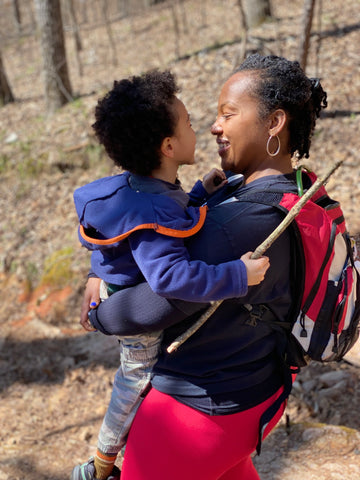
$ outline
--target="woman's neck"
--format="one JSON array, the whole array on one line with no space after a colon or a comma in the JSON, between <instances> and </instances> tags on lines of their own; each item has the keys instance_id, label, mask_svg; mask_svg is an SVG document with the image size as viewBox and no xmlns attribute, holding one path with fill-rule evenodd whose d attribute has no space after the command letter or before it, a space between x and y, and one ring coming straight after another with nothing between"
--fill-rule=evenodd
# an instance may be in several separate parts
<instances>
[{"instance_id":1,"label":"woman's neck","mask_svg":"<svg viewBox=\"0 0 360 480\"><path fill-rule=\"evenodd\" d=\"M253 171L248 173L247 176L245 173L245 183L249 183L255 180L266 176L275 175L283 175L288 174L293 172L293 169L291 161L291 157L287 156L282 158L273 157L271 164L267 163L259 166Z\"/></svg>"}]
</instances>

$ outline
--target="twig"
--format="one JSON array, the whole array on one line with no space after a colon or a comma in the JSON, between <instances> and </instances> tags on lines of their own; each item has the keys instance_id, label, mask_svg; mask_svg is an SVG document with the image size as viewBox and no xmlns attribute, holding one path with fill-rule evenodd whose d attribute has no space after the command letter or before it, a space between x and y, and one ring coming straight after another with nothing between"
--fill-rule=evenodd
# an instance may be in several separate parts
<instances>
[{"instance_id":1,"label":"twig","mask_svg":"<svg viewBox=\"0 0 360 480\"><path fill-rule=\"evenodd\" d=\"M263 243L258 246L250 258L256 259L260 258L264 253L281 234L290 224L311 197L319 190L321 186L325 184L329 178L341 165L344 161L339 161L329 169L329 170L322 178L318 178L314 183L309 189L290 210L284 219L274 231L265 239Z\"/></svg>"},{"instance_id":2,"label":"twig","mask_svg":"<svg viewBox=\"0 0 360 480\"><path fill-rule=\"evenodd\" d=\"M309 189L290 210L284 219L272 233L256 248L251 257L253 259L259 259L265 252L290 224L299 213L310 198L319 190L321 186L325 184L329 178L341 165L344 161L340 161L333 165L329 170L322 178L318 178ZM201 327L215 311L219 307L223 300L219 300L211 303L211 305L197 321L189 328L174 340L167 349L167 353L172 353Z\"/></svg>"}]
</instances>

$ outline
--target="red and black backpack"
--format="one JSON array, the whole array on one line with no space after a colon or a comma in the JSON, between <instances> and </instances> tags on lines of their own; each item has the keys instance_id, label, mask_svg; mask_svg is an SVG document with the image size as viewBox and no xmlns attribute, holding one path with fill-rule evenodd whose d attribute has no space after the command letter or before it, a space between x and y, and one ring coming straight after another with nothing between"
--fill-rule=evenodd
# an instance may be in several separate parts
<instances>
[{"instance_id":1,"label":"red and black backpack","mask_svg":"<svg viewBox=\"0 0 360 480\"><path fill-rule=\"evenodd\" d=\"M340 361L355 343L359 336L360 306L360 276L355 265L355 248L346 229L345 220L339 203L329 197L324 187L321 187L305 205L290 226L292 242L292 254L294 301L287 321L282 325L290 332L287 353L287 362L290 366L297 367L306 365L310 359L322 362ZM237 196L237 200L254 202L273 206L283 212L285 216L299 199L299 194L265 190ZM302 176L314 183L317 175L303 171ZM274 322L278 327L282 322Z\"/></svg>"}]
</instances>

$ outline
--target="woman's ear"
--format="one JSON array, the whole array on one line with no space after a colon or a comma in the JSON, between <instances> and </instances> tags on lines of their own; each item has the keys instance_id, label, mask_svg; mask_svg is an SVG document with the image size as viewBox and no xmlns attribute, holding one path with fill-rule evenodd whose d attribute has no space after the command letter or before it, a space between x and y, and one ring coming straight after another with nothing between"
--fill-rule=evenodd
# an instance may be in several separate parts
<instances>
[{"instance_id":1,"label":"woman's ear","mask_svg":"<svg viewBox=\"0 0 360 480\"><path fill-rule=\"evenodd\" d=\"M270 123L269 134L273 136L275 136L281 133L286 125L288 120L287 113L282 109L278 109L270 115Z\"/></svg>"},{"instance_id":2,"label":"woman's ear","mask_svg":"<svg viewBox=\"0 0 360 480\"><path fill-rule=\"evenodd\" d=\"M172 141L172 137L165 137L165 138L162 142L161 146L160 147L161 154L166 157L173 158L174 154L174 149Z\"/></svg>"}]
</instances>

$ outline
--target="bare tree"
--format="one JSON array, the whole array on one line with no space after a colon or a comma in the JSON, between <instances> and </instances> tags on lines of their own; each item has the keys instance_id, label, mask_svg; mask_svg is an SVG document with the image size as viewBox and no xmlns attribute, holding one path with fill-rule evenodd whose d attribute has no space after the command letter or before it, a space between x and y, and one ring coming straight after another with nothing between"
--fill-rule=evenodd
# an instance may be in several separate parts
<instances>
[{"instance_id":1,"label":"bare tree","mask_svg":"<svg viewBox=\"0 0 360 480\"><path fill-rule=\"evenodd\" d=\"M73 0L68 0L66 1L67 7L67 9L70 21L71 27L73 33L77 51L81 51L82 49L82 44L80 36L79 29L76 17Z\"/></svg>"},{"instance_id":2,"label":"bare tree","mask_svg":"<svg viewBox=\"0 0 360 480\"><path fill-rule=\"evenodd\" d=\"M175 38L175 57L178 58L180 57L180 31L179 22L176 10L175 2L171 2L171 7L173 22Z\"/></svg>"},{"instance_id":3,"label":"bare tree","mask_svg":"<svg viewBox=\"0 0 360 480\"><path fill-rule=\"evenodd\" d=\"M113 59L113 65L115 66L118 64L116 46L111 26L111 22L108 15L108 4L107 0L103 0L102 5L102 12L103 18L105 25L112 53Z\"/></svg>"},{"instance_id":4,"label":"bare tree","mask_svg":"<svg viewBox=\"0 0 360 480\"><path fill-rule=\"evenodd\" d=\"M313 18L314 14L315 0L304 0L302 21L301 26L300 40L299 51L299 56L298 56L301 67L305 71L306 69L308 53L310 42L310 38Z\"/></svg>"},{"instance_id":5,"label":"bare tree","mask_svg":"<svg viewBox=\"0 0 360 480\"><path fill-rule=\"evenodd\" d=\"M14 102L14 97L12 91L8 82L7 76L4 68L2 58L2 54L0 50L0 105L3 106L8 103L13 102Z\"/></svg>"},{"instance_id":6,"label":"bare tree","mask_svg":"<svg viewBox=\"0 0 360 480\"><path fill-rule=\"evenodd\" d=\"M189 30L188 22L187 18L186 11L184 4L184 0L177 0L176 3L178 4L181 14L182 22L183 26L183 30L185 34L188 34Z\"/></svg>"},{"instance_id":7,"label":"bare tree","mask_svg":"<svg viewBox=\"0 0 360 480\"><path fill-rule=\"evenodd\" d=\"M321 76L319 72L320 68L319 64L320 62L320 53L322 37L322 20L323 0L318 0L317 4L317 32L316 53L315 75L317 77Z\"/></svg>"},{"instance_id":8,"label":"bare tree","mask_svg":"<svg viewBox=\"0 0 360 480\"><path fill-rule=\"evenodd\" d=\"M40 40L43 59L45 94L46 108L48 113L52 113L66 103L72 100L72 92L68 72L61 12L60 0L35 0L35 6L38 25L40 33Z\"/></svg>"},{"instance_id":9,"label":"bare tree","mask_svg":"<svg viewBox=\"0 0 360 480\"><path fill-rule=\"evenodd\" d=\"M36 22L33 10L33 2L25 2L25 3L27 10L28 13L31 30L33 30L35 25L36 25Z\"/></svg>"},{"instance_id":10,"label":"bare tree","mask_svg":"<svg viewBox=\"0 0 360 480\"><path fill-rule=\"evenodd\" d=\"M248 28L252 28L257 26L264 22L268 18L272 16L271 9L270 0L244 0L243 7L245 14Z\"/></svg>"},{"instance_id":11,"label":"bare tree","mask_svg":"<svg viewBox=\"0 0 360 480\"><path fill-rule=\"evenodd\" d=\"M19 34L21 33L21 14L18 0L12 0L12 2L13 16L16 29Z\"/></svg>"},{"instance_id":12,"label":"bare tree","mask_svg":"<svg viewBox=\"0 0 360 480\"><path fill-rule=\"evenodd\" d=\"M87 22L88 24L88 17L87 13L86 0L79 0L80 2L80 10L82 14L82 22L86 24Z\"/></svg>"},{"instance_id":13,"label":"bare tree","mask_svg":"<svg viewBox=\"0 0 360 480\"><path fill-rule=\"evenodd\" d=\"M240 64L244 59L246 55L247 42L248 32L248 28L247 21L245 13L243 6L243 2L242 0L238 0L238 5L240 10L240 14L242 31L242 35L241 48L236 60L236 64Z\"/></svg>"},{"instance_id":14,"label":"bare tree","mask_svg":"<svg viewBox=\"0 0 360 480\"><path fill-rule=\"evenodd\" d=\"M82 64L80 56L80 52L82 49L82 44L80 36L79 29L76 17L73 0L66 0L67 11L68 13L75 46L75 51L78 68L79 77L83 75L83 71Z\"/></svg>"},{"instance_id":15,"label":"bare tree","mask_svg":"<svg viewBox=\"0 0 360 480\"><path fill-rule=\"evenodd\" d=\"M207 15L206 4L206 0L201 0L201 27L206 27L207 23Z\"/></svg>"}]
</instances>

